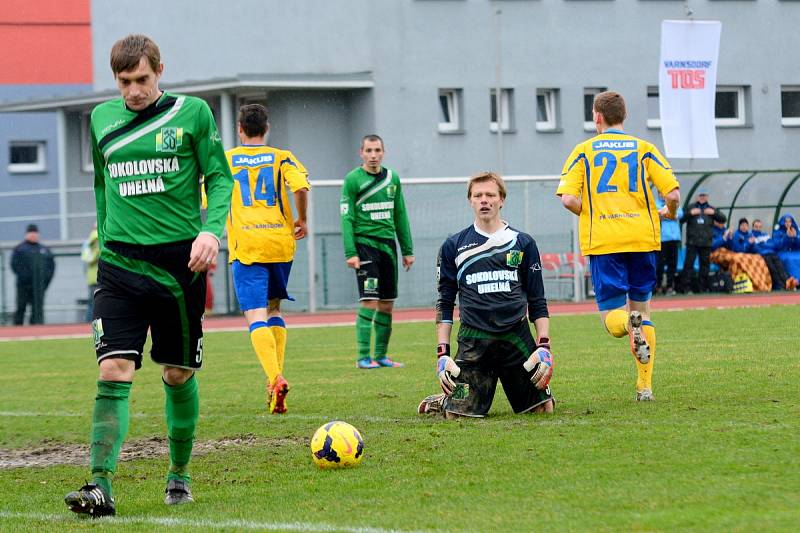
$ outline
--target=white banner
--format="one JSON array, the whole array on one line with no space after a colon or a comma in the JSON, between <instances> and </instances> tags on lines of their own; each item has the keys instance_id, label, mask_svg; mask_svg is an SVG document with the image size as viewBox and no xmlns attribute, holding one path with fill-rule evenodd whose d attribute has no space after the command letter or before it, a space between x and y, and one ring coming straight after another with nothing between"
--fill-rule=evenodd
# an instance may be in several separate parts
<instances>
[{"instance_id":1,"label":"white banner","mask_svg":"<svg viewBox=\"0 0 800 533\"><path fill-rule=\"evenodd\" d=\"M661 58L659 68L659 93L660 121L665 152L668 158L719 158L714 121L717 66L721 31L721 21L688 21L666 20L662 23L661 46Z\"/></svg>"}]
</instances>

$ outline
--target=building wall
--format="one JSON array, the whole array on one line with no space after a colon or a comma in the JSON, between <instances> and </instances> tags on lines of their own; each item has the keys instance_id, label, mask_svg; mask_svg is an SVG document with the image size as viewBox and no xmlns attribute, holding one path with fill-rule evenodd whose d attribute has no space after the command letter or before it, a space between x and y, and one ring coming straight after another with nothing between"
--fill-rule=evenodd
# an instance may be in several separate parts
<instances>
[{"instance_id":1,"label":"building wall","mask_svg":"<svg viewBox=\"0 0 800 533\"><path fill-rule=\"evenodd\" d=\"M86 60L91 57L90 0L38 0L34 2L27 0L4 0L0 5L0 50L0 84L89 84L92 80L92 63Z\"/></svg>"},{"instance_id":2,"label":"building wall","mask_svg":"<svg viewBox=\"0 0 800 533\"><path fill-rule=\"evenodd\" d=\"M38 224L43 239L60 239L59 218L57 127L56 113L8 113L0 117L0 242L21 240L26 226L31 223ZM43 142L45 146L45 168L42 172L26 173L10 172L8 168L10 144L17 141ZM58 85L36 85L19 84L15 85L0 85L0 97L9 100L46 97L88 91L91 86L82 84Z\"/></svg>"},{"instance_id":3,"label":"building wall","mask_svg":"<svg viewBox=\"0 0 800 533\"><path fill-rule=\"evenodd\" d=\"M94 1L92 5L94 55L95 85L96 89L110 89L114 86L108 63L108 54L114 42L129 33L145 33L158 43L165 66L164 79L171 82L228 77L237 73L306 73L361 72L369 70L371 59L368 0L338 0L334 2L317 1L241 0L224 4L210 0L173 0L169 2L154 0L124 0L112 2Z\"/></svg>"}]
</instances>

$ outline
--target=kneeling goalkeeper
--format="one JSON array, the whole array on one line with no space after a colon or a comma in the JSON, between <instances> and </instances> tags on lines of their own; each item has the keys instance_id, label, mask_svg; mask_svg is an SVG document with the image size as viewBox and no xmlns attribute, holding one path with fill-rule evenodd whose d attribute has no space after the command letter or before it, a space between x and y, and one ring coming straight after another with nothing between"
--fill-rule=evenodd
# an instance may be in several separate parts
<instances>
[{"instance_id":1,"label":"kneeling goalkeeper","mask_svg":"<svg viewBox=\"0 0 800 533\"><path fill-rule=\"evenodd\" d=\"M553 412L554 400L548 385L553 371L553 358L550 352L549 317L544 292L539 251L532 237L509 226L499 215L506 197L505 184L500 176L490 172L474 175L469 182L467 196L475 215L474 224L449 237L442 246L438 257L437 343L437 373L443 392L426 397L418 407L418 413L446 413L447 417L484 417L490 409L499 379L514 413ZM461 323L458 333L458 349L454 360L451 356L450 339L456 295L459 299ZM526 315L535 326L538 341L534 341Z\"/></svg>"}]
</instances>

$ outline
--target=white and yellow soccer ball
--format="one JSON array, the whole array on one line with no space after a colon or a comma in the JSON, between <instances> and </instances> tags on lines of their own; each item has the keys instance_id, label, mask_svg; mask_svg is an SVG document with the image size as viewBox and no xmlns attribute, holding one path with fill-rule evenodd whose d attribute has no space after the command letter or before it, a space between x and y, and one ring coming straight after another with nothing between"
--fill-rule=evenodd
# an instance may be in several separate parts
<instances>
[{"instance_id":1,"label":"white and yellow soccer ball","mask_svg":"<svg viewBox=\"0 0 800 533\"><path fill-rule=\"evenodd\" d=\"M316 430L311 440L311 453L313 462L322 469L348 467L358 465L364 456L364 441L359 431L351 425L342 421L333 421L325 424Z\"/></svg>"}]
</instances>

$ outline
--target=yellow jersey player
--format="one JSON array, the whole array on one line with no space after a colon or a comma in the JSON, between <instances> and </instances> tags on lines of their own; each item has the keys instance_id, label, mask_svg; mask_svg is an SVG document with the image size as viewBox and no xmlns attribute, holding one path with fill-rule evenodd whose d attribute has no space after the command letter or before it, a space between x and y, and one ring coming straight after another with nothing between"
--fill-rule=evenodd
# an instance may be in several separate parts
<instances>
[{"instance_id":1,"label":"yellow jersey player","mask_svg":"<svg viewBox=\"0 0 800 533\"><path fill-rule=\"evenodd\" d=\"M225 152L234 178L234 187L227 225L229 254L236 294L249 326L251 342L267 377L267 399L270 413L285 413L289 386L283 375L287 333L280 307L282 299L294 300L287 292L287 286L296 247L296 241L306 236L307 195L310 188L306 170L291 152L267 146L266 138L269 127L266 108L258 103L241 107L238 119L238 134L242 145ZM298 216L294 219L288 195L291 189Z\"/></svg>"},{"instance_id":2,"label":"yellow jersey player","mask_svg":"<svg viewBox=\"0 0 800 533\"><path fill-rule=\"evenodd\" d=\"M666 160L651 143L627 134L622 129L626 114L625 102L620 94L608 91L596 95L593 106L593 116L598 135L577 145L565 162L557 192L565 208L579 216L579 235L582 254L589 257L597 304L606 330L615 337L629 336L631 349L637 366L638 376L636 388L638 401L653 401L652 374L656 345L655 327L650 319L649 303L656 281L656 253L661 247L659 214L674 220L680 197L679 184ZM659 213L651 192L651 182L664 197L666 204Z\"/></svg>"}]
</instances>

